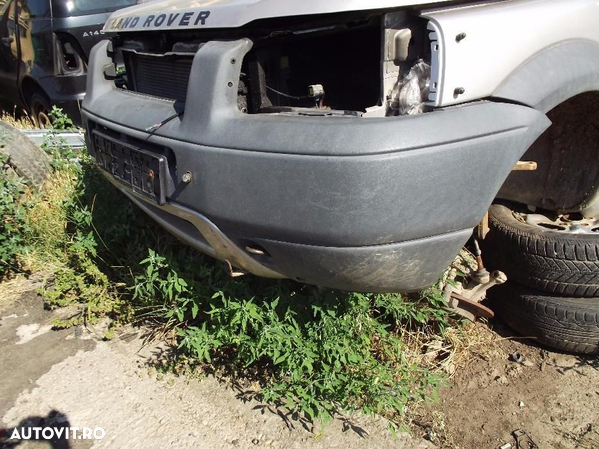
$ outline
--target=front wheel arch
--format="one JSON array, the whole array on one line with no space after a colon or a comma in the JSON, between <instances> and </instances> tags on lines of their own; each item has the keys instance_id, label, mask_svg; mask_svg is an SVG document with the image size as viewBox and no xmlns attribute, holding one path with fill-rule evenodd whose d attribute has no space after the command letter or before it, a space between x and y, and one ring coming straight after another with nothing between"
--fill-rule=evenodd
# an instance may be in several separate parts
<instances>
[{"instance_id":1,"label":"front wheel arch","mask_svg":"<svg viewBox=\"0 0 599 449\"><path fill-rule=\"evenodd\" d=\"M548 48L532 57L511 74L491 96L493 99L526 105L547 113L559 105L585 92L599 91L599 43L588 41L574 40L576 41L566 41Z\"/></svg>"},{"instance_id":2,"label":"front wheel arch","mask_svg":"<svg viewBox=\"0 0 599 449\"><path fill-rule=\"evenodd\" d=\"M547 115L552 124L525 153L521 160L537 162L536 171L516 171L511 173L498 193L498 198L528 205L562 214L579 212L588 217L599 217L599 91L586 92L570 98L551 110Z\"/></svg>"}]
</instances>

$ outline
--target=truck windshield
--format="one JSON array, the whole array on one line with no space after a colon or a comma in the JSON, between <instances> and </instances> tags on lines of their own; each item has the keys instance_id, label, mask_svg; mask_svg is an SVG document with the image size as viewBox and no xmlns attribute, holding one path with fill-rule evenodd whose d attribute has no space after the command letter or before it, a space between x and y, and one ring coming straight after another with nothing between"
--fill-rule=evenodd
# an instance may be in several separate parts
<instances>
[{"instance_id":1,"label":"truck windshield","mask_svg":"<svg viewBox=\"0 0 599 449\"><path fill-rule=\"evenodd\" d=\"M65 17L86 15L110 12L140 3L138 0L53 0L53 17Z\"/></svg>"}]
</instances>

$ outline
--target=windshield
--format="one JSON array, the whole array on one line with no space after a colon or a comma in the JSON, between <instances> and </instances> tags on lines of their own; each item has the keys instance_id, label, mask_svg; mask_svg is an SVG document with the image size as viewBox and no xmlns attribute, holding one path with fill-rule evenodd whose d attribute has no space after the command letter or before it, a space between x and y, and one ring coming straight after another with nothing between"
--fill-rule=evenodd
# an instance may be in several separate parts
<instances>
[{"instance_id":1,"label":"windshield","mask_svg":"<svg viewBox=\"0 0 599 449\"><path fill-rule=\"evenodd\" d=\"M53 17L65 17L86 15L110 12L126 7L141 3L137 0L53 0Z\"/></svg>"}]
</instances>

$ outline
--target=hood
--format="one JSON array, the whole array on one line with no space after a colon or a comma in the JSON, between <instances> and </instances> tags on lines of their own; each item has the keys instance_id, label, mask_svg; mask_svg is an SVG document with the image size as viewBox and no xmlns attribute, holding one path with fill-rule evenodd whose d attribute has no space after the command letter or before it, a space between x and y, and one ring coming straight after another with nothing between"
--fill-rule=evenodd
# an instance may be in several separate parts
<instances>
[{"instance_id":1,"label":"hood","mask_svg":"<svg viewBox=\"0 0 599 449\"><path fill-rule=\"evenodd\" d=\"M137 31L144 30L179 30L199 28L237 28L257 20L270 18L325 14L331 13L406 7L416 5L446 2L450 0L289 0L157 0L120 10L112 14L104 28L105 32Z\"/></svg>"}]
</instances>

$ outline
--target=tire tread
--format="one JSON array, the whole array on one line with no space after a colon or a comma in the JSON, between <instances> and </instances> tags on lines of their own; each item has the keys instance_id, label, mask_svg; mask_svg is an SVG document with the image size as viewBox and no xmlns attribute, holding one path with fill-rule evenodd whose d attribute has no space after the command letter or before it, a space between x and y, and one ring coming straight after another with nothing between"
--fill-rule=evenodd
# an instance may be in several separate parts
<instances>
[{"instance_id":1,"label":"tire tread","mask_svg":"<svg viewBox=\"0 0 599 449\"><path fill-rule=\"evenodd\" d=\"M540 229L520 222L512 216L510 209L502 205L493 205L490 210L489 219L491 231L485 243L486 251L485 258L491 268L504 270L508 277L524 285L558 295L582 297L592 297L599 296L599 235L589 235L569 234L563 237L556 231Z\"/></svg>"},{"instance_id":2,"label":"tire tread","mask_svg":"<svg viewBox=\"0 0 599 449\"><path fill-rule=\"evenodd\" d=\"M545 345L562 351L585 354L599 354L599 298L557 297L516 284L508 282L504 285L491 290L491 304L499 317L515 330L524 336L531 337Z\"/></svg>"}]
</instances>

